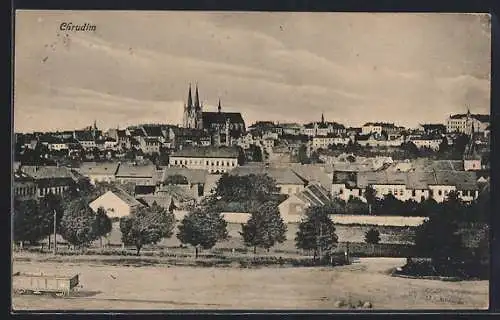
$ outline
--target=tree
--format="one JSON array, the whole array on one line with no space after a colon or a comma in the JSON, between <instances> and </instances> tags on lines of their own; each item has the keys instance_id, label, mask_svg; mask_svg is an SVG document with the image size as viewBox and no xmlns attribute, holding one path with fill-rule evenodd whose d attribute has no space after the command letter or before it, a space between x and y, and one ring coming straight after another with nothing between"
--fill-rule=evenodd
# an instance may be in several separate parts
<instances>
[{"instance_id":1,"label":"tree","mask_svg":"<svg viewBox=\"0 0 500 320\"><path fill-rule=\"evenodd\" d=\"M365 242L369 244L378 244L380 241L380 235L379 231L373 228L370 228L365 234Z\"/></svg>"},{"instance_id":2,"label":"tree","mask_svg":"<svg viewBox=\"0 0 500 320\"><path fill-rule=\"evenodd\" d=\"M16 200L14 202L13 223L14 221L13 232L14 241L24 243L22 242L27 241L31 244L38 242L47 236L49 221L45 211L41 210L39 206L35 200L26 200L22 201Z\"/></svg>"},{"instance_id":3,"label":"tree","mask_svg":"<svg viewBox=\"0 0 500 320\"><path fill-rule=\"evenodd\" d=\"M218 212L209 207L199 207L188 213L181 222L178 228L177 238L184 244L191 244L195 249L195 258L198 257L199 248L206 249L212 248L219 240L223 240L227 238L227 223Z\"/></svg>"},{"instance_id":4,"label":"tree","mask_svg":"<svg viewBox=\"0 0 500 320\"><path fill-rule=\"evenodd\" d=\"M100 241L100 245L101 249L103 247L102 238L103 236L107 236L112 230L112 222L111 220L106 213L105 209L103 207L99 207L96 214L96 231L98 236L99 236Z\"/></svg>"},{"instance_id":5,"label":"tree","mask_svg":"<svg viewBox=\"0 0 500 320\"><path fill-rule=\"evenodd\" d=\"M298 156L297 154L298 161L302 164L308 164L311 162L307 154L307 148L305 144L301 144L298 150Z\"/></svg>"},{"instance_id":6,"label":"tree","mask_svg":"<svg viewBox=\"0 0 500 320\"><path fill-rule=\"evenodd\" d=\"M371 214L372 214L372 207L373 205L376 201L376 190L370 185L369 185L365 188L364 192L364 196L367 202L368 206L368 213Z\"/></svg>"},{"instance_id":7,"label":"tree","mask_svg":"<svg viewBox=\"0 0 500 320\"><path fill-rule=\"evenodd\" d=\"M64 214L64 206L62 197L58 195L54 195L53 193L48 193L39 201L39 206L41 213L44 217L46 230L44 231L47 237L49 235L49 248L51 243L51 236L54 230L54 212L55 210L56 226L56 232L60 231L61 220ZM58 239L54 239L54 245L57 240Z\"/></svg>"},{"instance_id":8,"label":"tree","mask_svg":"<svg viewBox=\"0 0 500 320\"><path fill-rule=\"evenodd\" d=\"M467 145L469 143L469 139L467 135L463 134L459 134L454 140L454 142L452 148L452 155L453 159L462 159L464 153Z\"/></svg>"},{"instance_id":9,"label":"tree","mask_svg":"<svg viewBox=\"0 0 500 320\"><path fill-rule=\"evenodd\" d=\"M318 255L321 257L323 252L327 252L335 248L338 241L338 237L335 233L335 229L333 221L329 218L327 208L320 206L314 206L306 208L305 216L299 225L295 240L297 248L307 250L313 250L314 254L314 261Z\"/></svg>"},{"instance_id":10,"label":"tree","mask_svg":"<svg viewBox=\"0 0 500 320\"><path fill-rule=\"evenodd\" d=\"M175 217L173 213L168 211L154 202L151 207L141 207L133 215L122 217L120 220L120 228L122 235L121 240L124 245L133 245L136 249L136 255L140 256L140 251L144 245L151 244L156 244L164 238L170 238L173 234L173 229L175 225Z\"/></svg>"},{"instance_id":11,"label":"tree","mask_svg":"<svg viewBox=\"0 0 500 320\"><path fill-rule=\"evenodd\" d=\"M404 152L405 158L410 159L416 158L419 157L420 153L418 148L413 142L409 141L402 144L401 147Z\"/></svg>"},{"instance_id":12,"label":"tree","mask_svg":"<svg viewBox=\"0 0 500 320\"><path fill-rule=\"evenodd\" d=\"M88 245L99 237L97 232L96 215L88 205L86 199L82 198L71 201L65 209L64 214L61 220L61 236L71 244L80 248Z\"/></svg>"},{"instance_id":13,"label":"tree","mask_svg":"<svg viewBox=\"0 0 500 320\"><path fill-rule=\"evenodd\" d=\"M439 146L438 153L443 155L447 154L447 153L449 150L450 149L447 138L445 137L444 137L441 142Z\"/></svg>"},{"instance_id":14,"label":"tree","mask_svg":"<svg viewBox=\"0 0 500 320\"><path fill-rule=\"evenodd\" d=\"M250 246L254 248L254 253L256 253L256 248L260 247L268 250L277 243L283 243L286 239L286 235L287 227L280 215L278 208L276 203L270 201L263 204L255 211L251 213L251 217L246 224L242 224L242 230L240 234L243 238L245 245Z\"/></svg>"},{"instance_id":15,"label":"tree","mask_svg":"<svg viewBox=\"0 0 500 320\"><path fill-rule=\"evenodd\" d=\"M220 178L215 189L215 198L219 197L221 201L232 202L243 202L253 200L264 202L273 199L273 196L277 193L278 189L275 180L267 175L260 174L255 176L254 174L243 176L229 175L225 172Z\"/></svg>"},{"instance_id":16,"label":"tree","mask_svg":"<svg viewBox=\"0 0 500 320\"><path fill-rule=\"evenodd\" d=\"M459 257L462 247L462 240L459 231L459 226L457 222L453 217L456 213L452 211L451 206L447 207L445 205L439 214L433 214L421 225L416 229L415 236L415 247L418 253L423 256L430 257L435 266L446 266L453 260Z\"/></svg>"},{"instance_id":17,"label":"tree","mask_svg":"<svg viewBox=\"0 0 500 320\"><path fill-rule=\"evenodd\" d=\"M263 157L262 150L261 148L257 146L252 144L250 147L252 154L252 161L257 162L261 162L263 161Z\"/></svg>"},{"instance_id":18,"label":"tree","mask_svg":"<svg viewBox=\"0 0 500 320\"><path fill-rule=\"evenodd\" d=\"M237 161L240 166L245 164L246 160L246 158L244 150L240 147L238 147L238 154Z\"/></svg>"}]
</instances>

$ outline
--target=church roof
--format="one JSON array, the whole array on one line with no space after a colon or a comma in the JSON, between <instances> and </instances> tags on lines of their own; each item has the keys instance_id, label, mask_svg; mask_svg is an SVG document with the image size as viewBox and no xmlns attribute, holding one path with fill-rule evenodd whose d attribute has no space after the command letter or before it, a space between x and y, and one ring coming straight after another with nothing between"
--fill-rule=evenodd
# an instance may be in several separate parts
<instances>
[{"instance_id":1,"label":"church roof","mask_svg":"<svg viewBox=\"0 0 500 320\"><path fill-rule=\"evenodd\" d=\"M232 123L244 123L241 113L237 112L203 112L202 115L202 120L205 126L210 126L211 123L225 124L227 119Z\"/></svg>"}]
</instances>

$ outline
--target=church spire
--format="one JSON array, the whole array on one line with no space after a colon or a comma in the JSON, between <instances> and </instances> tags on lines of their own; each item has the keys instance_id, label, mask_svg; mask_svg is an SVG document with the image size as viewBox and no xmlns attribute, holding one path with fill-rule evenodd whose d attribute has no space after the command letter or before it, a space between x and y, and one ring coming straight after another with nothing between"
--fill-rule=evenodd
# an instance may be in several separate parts
<instances>
[{"instance_id":1,"label":"church spire","mask_svg":"<svg viewBox=\"0 0 500 320\"><path fill-rule=\"evenodd\" d=\"M321 123L324 124L325 120L324 119L324 115L322 112L321 117Z\"/></svg>"},{"instance_id":2,"label":"church spire","mask_svg":"<svg viewBox=\"0 0 500 320\"><path fill-rule=\"evenodd\" d=\"M221 102L219 97L218 106L218 112L221 113Z\"/></svg>"},{"instance_id":3,"label":"church spire","mask_svg":"<svg viewBox=\"0 0 500 320\"><path fill-rule=\"evenodd\" d=\"M191 82L189 85L188 99L187 104L187 109L189 110L191 109L193 105L192 97L191 86Z\"/></svg>"},{"instance_id":4,"label":"church spire","mask_svg":"<svg viewBox=\"0 0 500 320\"><path fill-rule=\"evenodd\" d=\"M200 104L199 97L198 86L196 82L195 95L195 99L194 106L196 110L200 109Z\"/></svg>"}]
</instances>

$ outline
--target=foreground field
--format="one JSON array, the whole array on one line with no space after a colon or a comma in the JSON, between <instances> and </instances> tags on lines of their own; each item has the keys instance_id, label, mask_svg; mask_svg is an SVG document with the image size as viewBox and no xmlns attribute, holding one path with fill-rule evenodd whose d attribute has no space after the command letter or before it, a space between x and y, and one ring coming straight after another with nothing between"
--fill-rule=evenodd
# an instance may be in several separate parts
<instances>
[{"instance_id":1,"label":"foreground field","mask_svg":"<svg viewBox=\"0 0 500 320\"><path fill-rule=\"evenodd\" d=\"M153 309L335 309L336 301L370 301L375 309L486 309L488 305L488 281L450 282L396 278L387 274L390 269L404 264L404 259L386 258L365 258L350 266L330 268L260 268L252 269L230 268L203 268L156 266L136 267L93 265L80 263L70 264L63 264L44 262L14 262L13 268L15 272L42 272L48 274L79 274L82 287L72 298L54 298L49 296L13 295L13 309L18 310L62 310Z\"/></svg>"}]
</instances>

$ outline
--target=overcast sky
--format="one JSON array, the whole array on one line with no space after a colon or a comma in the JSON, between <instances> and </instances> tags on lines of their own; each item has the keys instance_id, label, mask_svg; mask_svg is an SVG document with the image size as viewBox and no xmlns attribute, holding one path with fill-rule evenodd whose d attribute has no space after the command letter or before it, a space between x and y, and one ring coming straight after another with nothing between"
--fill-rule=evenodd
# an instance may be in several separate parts
<instances>
[{"instance_id":1,"label":"overcast sky","mask_svg":"<svg viewBox=\"0 0 500 320\"><path fill-rule=\"evenodd\" d=\"M319 120L323 111L326 119L356 126L369 121L388 121L412 127L425 122L443 122L450 113L464 113L468 105L472 113L490 113L490 28L488 16L467 14L274 13L192 12L18 11L16 16L14 125L16 131L76 129L90 124L96 119L98 127L105 128L148 122L177 124L181 122L183 106L189 83L198 82L201 98L207 111L215 111L219 96L224 111L241 111L248 126L256 120L272 120L282 122L305 122ZM90 23L96 26L96 32L65 32L58 30L62 21L77 24Z\"/></svg>"}]
</instances>

